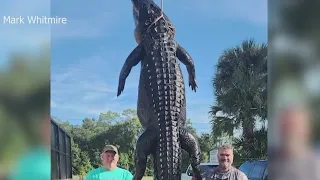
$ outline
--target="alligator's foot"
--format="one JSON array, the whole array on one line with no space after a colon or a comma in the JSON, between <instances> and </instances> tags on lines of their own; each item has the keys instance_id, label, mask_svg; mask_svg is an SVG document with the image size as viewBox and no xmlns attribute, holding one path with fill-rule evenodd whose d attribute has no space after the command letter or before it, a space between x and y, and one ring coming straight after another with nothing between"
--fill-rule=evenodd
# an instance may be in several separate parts
<instances>
[{"instance_id":1,"label":"alligator's foot","mask_svg":"<svg viewBox=\"0 0 320 180\"><path fill-rule=\"evenodd\" d=\"M142 135L138 138L136 146L135 155L135 164L136 172L133 178L133 180L140 180L143 178L146 168L147 160L147 156L152 153L152 148L154 148L156 142L155 142L157 135L157 131L151 129L147 129L146 131L142 133Z\"/></svg>"},{"instance_id":2,"label":"alligator's foot","mask_svg":"<svg viewBox=\"0 0 320 180\"><path fill-rule=\"evenodd\" d=\"M196 88L198 88L196 81L194 76L190 75L189 76L189 88L190 86L192 90L196 92Z\"/></svg>"},{"instance_id":3,"label":"alligator's foot","mask_svg":"<svg viewBox=\"0 0 320 180\"><path fill-rule=\"evenodd\" d=\"M200 147L198 142L194 135L191 134L187 129L183 128L180 131L180 140L182 149L183 149L189 154L190 162L193 172L193 179L200 180L202 180L200 169Z\"/></svg>"}]
</instances>

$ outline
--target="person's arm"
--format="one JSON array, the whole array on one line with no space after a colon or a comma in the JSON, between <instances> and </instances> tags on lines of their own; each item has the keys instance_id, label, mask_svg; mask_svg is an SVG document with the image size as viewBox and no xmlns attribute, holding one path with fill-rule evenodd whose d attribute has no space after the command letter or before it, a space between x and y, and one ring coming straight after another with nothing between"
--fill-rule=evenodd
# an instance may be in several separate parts
<instances>
[{"instance_id":1,"label":"person's arm","mask_svg":"<svg viewBox=\"0 0 320 180\"><path fill-rule=\"evenodd\" d=\"M248 180L247 176L242 172L240 174L240 180Z\"/></svg>"}]
</instances>

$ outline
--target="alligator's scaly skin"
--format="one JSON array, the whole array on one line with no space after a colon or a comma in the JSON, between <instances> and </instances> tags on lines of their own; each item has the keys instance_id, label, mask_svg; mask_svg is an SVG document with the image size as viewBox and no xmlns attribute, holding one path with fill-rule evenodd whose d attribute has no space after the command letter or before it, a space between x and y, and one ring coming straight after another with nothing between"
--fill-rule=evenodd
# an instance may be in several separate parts
<instances>
[{"instance_id":1,"label":"alligator's scaly skin","mask_svg":"<svg viewBox=\"0 0 320 180\"><path fill-rule=\"evenodd\" d=\"M131 69L141 61L141 71L139 84L138 105L137 113L141 123L145 130L138 139L135 152L135 160L136 172L133 179L137 180L141 180L146 170L147 156L152 154L154 167L154 179L159 180L181 180L181 148L188 152L195 177L200 180L201 178L199 166L200 162L200 149L196 138L187 130L185 125L186 119L186 108L185 87L183 77L178 59L187 67L189 78L189 85L195 92L197 87L195 76L195 67L192 59L185 49L174 40L175 30L168 18L152 0L132 0L136 25L135 36L138 46L131 52L122 68L119 79L118 93L118 97L124 89L126 79L130 73Z\"/></svg>"}]
</instances>

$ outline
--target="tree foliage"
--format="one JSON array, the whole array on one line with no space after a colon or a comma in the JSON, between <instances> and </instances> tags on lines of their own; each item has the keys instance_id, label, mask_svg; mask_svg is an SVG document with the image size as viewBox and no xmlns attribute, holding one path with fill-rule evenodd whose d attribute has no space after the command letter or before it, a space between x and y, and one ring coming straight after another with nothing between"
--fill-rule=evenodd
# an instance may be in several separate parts
<instances>
[{"instance_id":1,"label":"tree foliage","mask_svg":"<svg viewBox=\"0 0 320 180\"><path fill-rule=\"evenodd\" d=\"M118 147L120 158L118 163L119 167L126 169L134 173L135 169L134 162L134 151L136 147L136 141L142 130L142 127L140 123L135 110L127 109L121 113L109 111L104 113L100 113L98 120L93 118L84 118L81 125L72 125L67 121L58 121L62 128L72 135L72 144L73 160L72 164L73 168L73 174L82 176L91 169L101 166L100 154L105 144L112 144ZM208 156L211 149L210 145L208 145L210 134L206 134L199 137L199 143L201 148L204 152L202 158L204 162L208 161ZM189 157L187 153L183 151L182 170L185 171L189 164ZM150 158L148 158L147 167L145 175L152 176L152 166ZM187 119L187 127L192 133L196 135L196 130L192 126L191 120Z\"/></svg>"},{"instance_id":2,"label":"tree foliage","mask_svg":"<svg viewBox=\"0 0 320 180\"><path fill-rule=\"evenodd\" d=\"M216 104L212 106L209 112L212 117L212 135L216 138L221 137L224 133L233 137L235 129L242 129L241 144L239 139L236 140L234 144L237 149L241 149L241 155L246 152L251 157L256 157L258 156L253 147L256 141L257 132L255 130L257 119L258 119L262 122L266 121L267 115L267 45L263 44L258 44L253 40L244 40L241 45L225 50L219 58L217 66L217 70L212 82L216 99ZM266 133L261 136L265 139L267 139ZM260 147L261 148L266 148L265 145ZM265 153L265 149L261 150Z\"/></svg>"}]
</instances>

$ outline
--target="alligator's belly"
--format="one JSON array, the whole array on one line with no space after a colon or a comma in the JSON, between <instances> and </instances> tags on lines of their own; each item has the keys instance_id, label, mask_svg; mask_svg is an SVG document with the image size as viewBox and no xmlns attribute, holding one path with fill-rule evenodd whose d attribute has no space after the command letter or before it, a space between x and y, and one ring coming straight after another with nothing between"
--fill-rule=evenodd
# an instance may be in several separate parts
<instances>
[{"instance_id":1,"label":"alligator's belly","mask_svg":"<svg viewBox=\"0 0 320 180\"><path fill-rule=\"evenodd\" d=\"M183 76L180 68L179 63L176 59L171 59L167 61L160 60L149 63L142 68L141 73L139 89L139 95L138 106L145 112L140 112L141 114L147 113L149 114L142 115L145 117L146 121L157 118L157 114L161 111L162 112L167 111L176 113L181 111L181 107L184 106L184 100L185 88L183 80Z\"/></svg>"}]
</instances>

